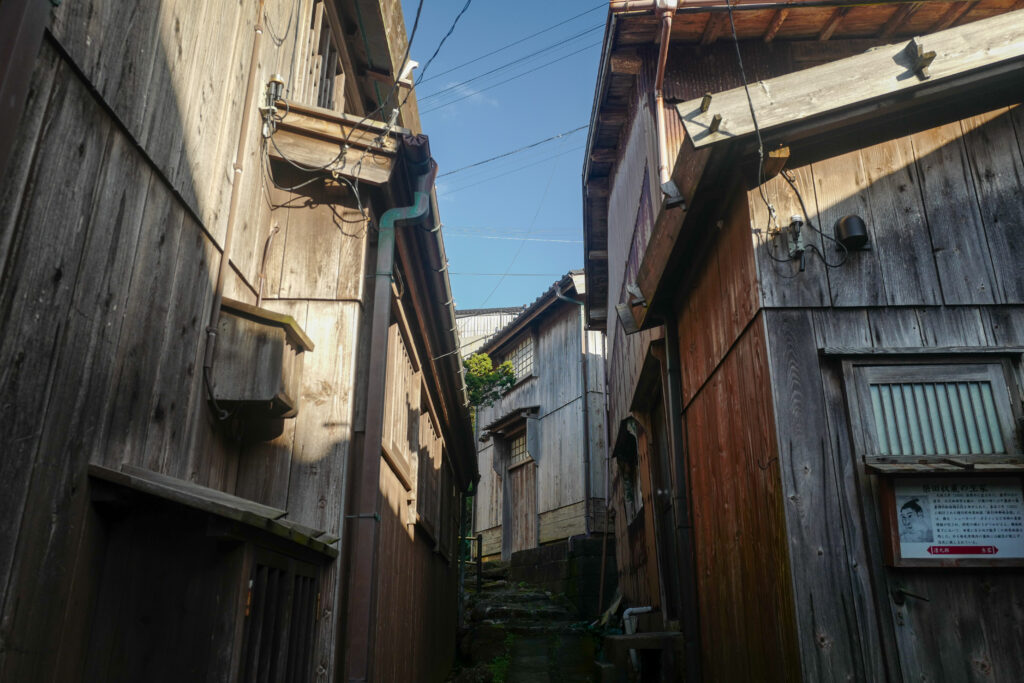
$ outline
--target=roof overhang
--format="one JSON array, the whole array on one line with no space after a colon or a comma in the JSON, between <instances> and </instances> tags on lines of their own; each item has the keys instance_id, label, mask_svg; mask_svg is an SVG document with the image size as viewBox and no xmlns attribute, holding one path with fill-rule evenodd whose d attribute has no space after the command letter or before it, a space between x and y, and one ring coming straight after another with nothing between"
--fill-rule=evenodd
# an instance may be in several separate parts
<instances>
[{"instance_id":1,"label":"roof overhang","mask_svg":"<svg viewBox=\"0 0 1024 683\"><path fill-rule=\"evenodd\" d=\"M790 164L800 165L1020 102L1024 91L1024 9L902 43L877 48L867 53L750 85L750 93L766 149L786 146ZM717 220L718 201L739 186L757 187L756 134L743 87L712 95L710 109L702 113L699 99L676 105L688 134L675 162L673 178L687 200L688 211L663 209L659 214L636 280L647 306L634 306L631 310L639 330L659 322L686 275L685 255L699 253L697 226ZM918 75L916 54L935 55L926 74ZM766 159L768 176L778 172L786 162L785 156ZM722 116L718 132L710 133L708 123L717 113Z\"/></svg>"},{"instance_id":2,"label":"roof overhang","mask_svg":"<svg viewBox=\"0 0 1024 683\"><path fill-rule=\"evenodd\" d=\"M708 46L731 36L728 15L731 6L739 40L767 43L780 40L814 41L824 49L830 39L859 39L888 40L896 37L928 34L996 14L1003 14L1018 4L1012 0L961 1L957 0L883 0L869 3L862 0L791 0L787 2L762 2L755 0L692 0L679 4L672 26L672 45ZM643 66L641 50L656 44L658 21L653 1L635 0L623 9L612 5L605 32L583 168L584 263L588 284L587 322L591 327L604 329L607 320L608 290L607 213L610 180L617 165L619 140L627 125L627 97Z\"/></svg>"},{"instance_id":3,"label":"roof overhang","mask_svg":"<svg viewBox=\"0 0 1024 683\"><path fill-rule=\"evenodd\" d=\"M478 348L477 353L491 353L499 349L510 341L522 330L534 321L538 319L554 307L571 303L561 297L571 298L573 293L583 295L586 291L584 271L570 271L551 286L531 304L523 309L521 313L504 327L495 332L485 343ZM573 303L582 304L584 301L574 301Z\"/></svg>"}]
</instances>

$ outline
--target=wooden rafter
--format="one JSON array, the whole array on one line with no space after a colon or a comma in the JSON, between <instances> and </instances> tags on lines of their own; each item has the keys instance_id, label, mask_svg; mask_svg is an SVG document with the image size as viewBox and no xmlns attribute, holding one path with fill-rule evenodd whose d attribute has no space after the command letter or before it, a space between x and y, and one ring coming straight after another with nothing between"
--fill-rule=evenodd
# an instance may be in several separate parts
<instances>
[{"instance_id":1,"label":"wooden rafter","mask_svg":"<svg viewBox=\"0 0 1024 683\"><path fill-rule=\"evenodd\" d=\"M880 35L880 38L887 39L893 36L906 21L909 17L913 15L921 5L921 3L913 3L899 6L885 25Z\"/></svg>"},{"instance_id":2,"label":"wooden rafter","mask_svg":"<svg viewBox=\"0 0 1024 683\"><path fill-rule=\"evenodd\" d=\"M764 43L770 43L778 33L787 17L790 11L788 8L782 8L777 10L770 24L763 37Z\"/></svg>"},{"instance_id":3,"label":"wooden rafter","mask_svg":"<svg viewBox=\"0 0 1024 683\"><path fill-rule=\"evenodd\" d=\"M728 16L723 13L712 13L709 17L700 41L700 45L709 45L714 43L720 36L727 20Z\"/></svg>"},{"instance_id":4,"label":"wooden rafter","mask_svg":"<svg viewBox=\"0 0 1024 683\"><path fill-rule=\"evenodd\" d=\"M818 41L827 41L837 29L849 10L846 6L835 10L826 22L818 36Z\"/></svg>"},{"instance_id":5,"label":"wooden rafter","mask_svg":"<svg viewBox=\"0 0 1024 683\"><path fill-rule=\"evenodd\" d=\"M943 15L931 28L929 32L932 33L943 30L952 26L962 18L978 4L977 0L970 2L966 2L952 3L951 5Z\"/></svg>"}]
</instances>

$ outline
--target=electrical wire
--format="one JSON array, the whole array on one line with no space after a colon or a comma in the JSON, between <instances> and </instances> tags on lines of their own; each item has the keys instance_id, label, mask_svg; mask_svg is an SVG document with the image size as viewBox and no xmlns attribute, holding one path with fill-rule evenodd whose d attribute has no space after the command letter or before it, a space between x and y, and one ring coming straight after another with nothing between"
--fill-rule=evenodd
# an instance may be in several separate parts
<instances>
[{"instance_id":1,"label":"electrical wire","mask_svg":"<svg viewBox=\"0 0 1024 683\"><path fill-rule=\"evenodd\" d=\"M823 237L833 242L840 248L843 253L842 259L837 263L830 263L822 252L814 245L809 245L819 256L827 268L836 268L842 266L846 261L849 255L849 251L845 245L831 236L822 231L811 221L803 198L793 179L790 176L790 172L784 170L780 173L796 194L802 210L804 213L806 224L814 231Z\"/></svg>"},{"instance_id":2,"label":"electrical wire","mask_svg":"<svg viewBox=\"0 0 1024 683\"><path fill-rule=\"evenodd\" d=\"M528 54L467 79L422 96L418 98L419 103L451 91L456 90L480 79L521 63L528 61L546 52L567 46L570 42L604 27L604 23L595 26Z\"/></svg>"},{"instance_id":3,"label":"electrical wire","mask_svg":"<svg viewBox=\"0 0 1024 683\"><path fill-rule=\"evenodd\" d=\"M601 3L587 10L546 28L507 44L492 51L474 58L436 74L428 78L422 78L419 82L421 83L429 81L460 69L480 61L540 35L548 32L586 15L607 7L607 3Z\"/></svg>"},{"instance_id":4,"label":"electrical wire","mask_svg":"<svg viewBox=\"0 0 1024 683\"><path fill-rule=\"evenodd\" d=\"M581 145L541 159L480 180L448 190L444 190L438 193L441 196L447 196L497 179L503 177L537 166L543 163L583 149L585 145Z\"/></svg>"},{"instance_id":5,"label":"electrical wire","mask_svg":"<svg viewBox=\"0 0 1024 683\"><path fill-rule=\"evenodd\" d=\"M504 278L505 277L559 277L565 274L563 273L512 273L508 272L504 273L490 273L468 272L454 272L450 271L450 275L457 276L496 276Z\"/></svg>"},{"instance_id":6,"label":"electrical wire","mask_svg":"<svg viewBox=\"0 0 1024 683\"><path fill-rule=\"evenodd\" d=\"M476 167L507 157L532 149L539 146L562 138L572 134L589 128L589 123L527 145L518 148L456 169L439 175L438 178L448 176Z\"/></svg>"},{"instance_id":7,"label":"electrical wire","mask_svg":"<svg viewBox=\"0 0 1024 683\"><path fill-rule=\"evenodd\" d=\"M437 56L447 40L451 36L460 20L472 3L472 0L466 0L465 4L456 16L448 30L444 35L433 53L421 69L416 82L417 85L421 83L427 70Z\"/></svg>"},{"instance_id":8,"label":"electrical wire","mask_svg":"<svg viewBox=\"0 0 1024 683\"><path fill-rule=\"evenodd\" d=\"M537 209L532 219L527 232L527 237L533 232L536 222L553 181L558 164L557 160L552 165L551 173L546 184L539 200ZM500 278L491 291L477 308L483 308L498 289L510 272L526 243L525 240L521 241L506 270L505 275Z\"/></svg>"},{"instance_id":9,"label":"electrical wire","mask_svg":"<svg viewBox=\"0 0 1024 683\"><path fill-rule=\"evenodd\" d=\"M531 242L557 243L564 244L583 244L582 240L567 240L547 238L536 238L489 235L483 235L466 232L467 233L449 232L446 231L445 237L469 237L482 239L501 240L515 241L520 239L524 241Z\"/></svg>"},{"instance_id":10,"label":"electrical wire","mask_svg":"<svg viewBox=\"0 0 1024 683\"><path fill-rule=\"evenodd\" d=\"M550 61L489 86L476 90L457 98L423 111L422 114L433 112L455 103L474 96L523 77L544 68L601 45L600 41L588 45L580 49Z\"/></svg>"}]
</instances>

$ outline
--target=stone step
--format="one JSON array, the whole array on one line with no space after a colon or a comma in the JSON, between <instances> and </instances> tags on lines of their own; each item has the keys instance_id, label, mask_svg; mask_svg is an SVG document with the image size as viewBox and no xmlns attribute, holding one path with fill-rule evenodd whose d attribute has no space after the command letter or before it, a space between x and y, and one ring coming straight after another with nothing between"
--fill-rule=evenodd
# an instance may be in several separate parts
<instances>
[{"instance_id":1,"label":"stone step","mask_svg":"<svg viewBox=\"0 0 1024 683\"><path fill-rule=\"evenodd\" d=\"M536 621L540 620L547 621L568 621L572 616L570 612L564 608L554 605L540 604L542 605L494 604L481 603L474 606L470 616L473 621L508 621L521 620Z\"/></svg>"}]
</instances>

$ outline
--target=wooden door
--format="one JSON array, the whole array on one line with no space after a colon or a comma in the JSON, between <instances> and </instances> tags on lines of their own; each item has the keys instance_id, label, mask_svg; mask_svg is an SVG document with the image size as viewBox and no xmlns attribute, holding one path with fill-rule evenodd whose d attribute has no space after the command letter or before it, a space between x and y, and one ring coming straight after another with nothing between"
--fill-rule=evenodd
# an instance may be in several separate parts
<instances>
[{"instance_id":1,"label":"wooden door","mask_svg":"<svg viewBox=\"0 0 1024 683\"><path fill-rule=\"evenodd\" d=\"M511 553L536 547L538 538L537 500L536 491L536 465L532 460L508 469L508 478L510 483L511 505L509 506L510 518L507 522L510 529Z\"/></svg>"}]
</instances>

